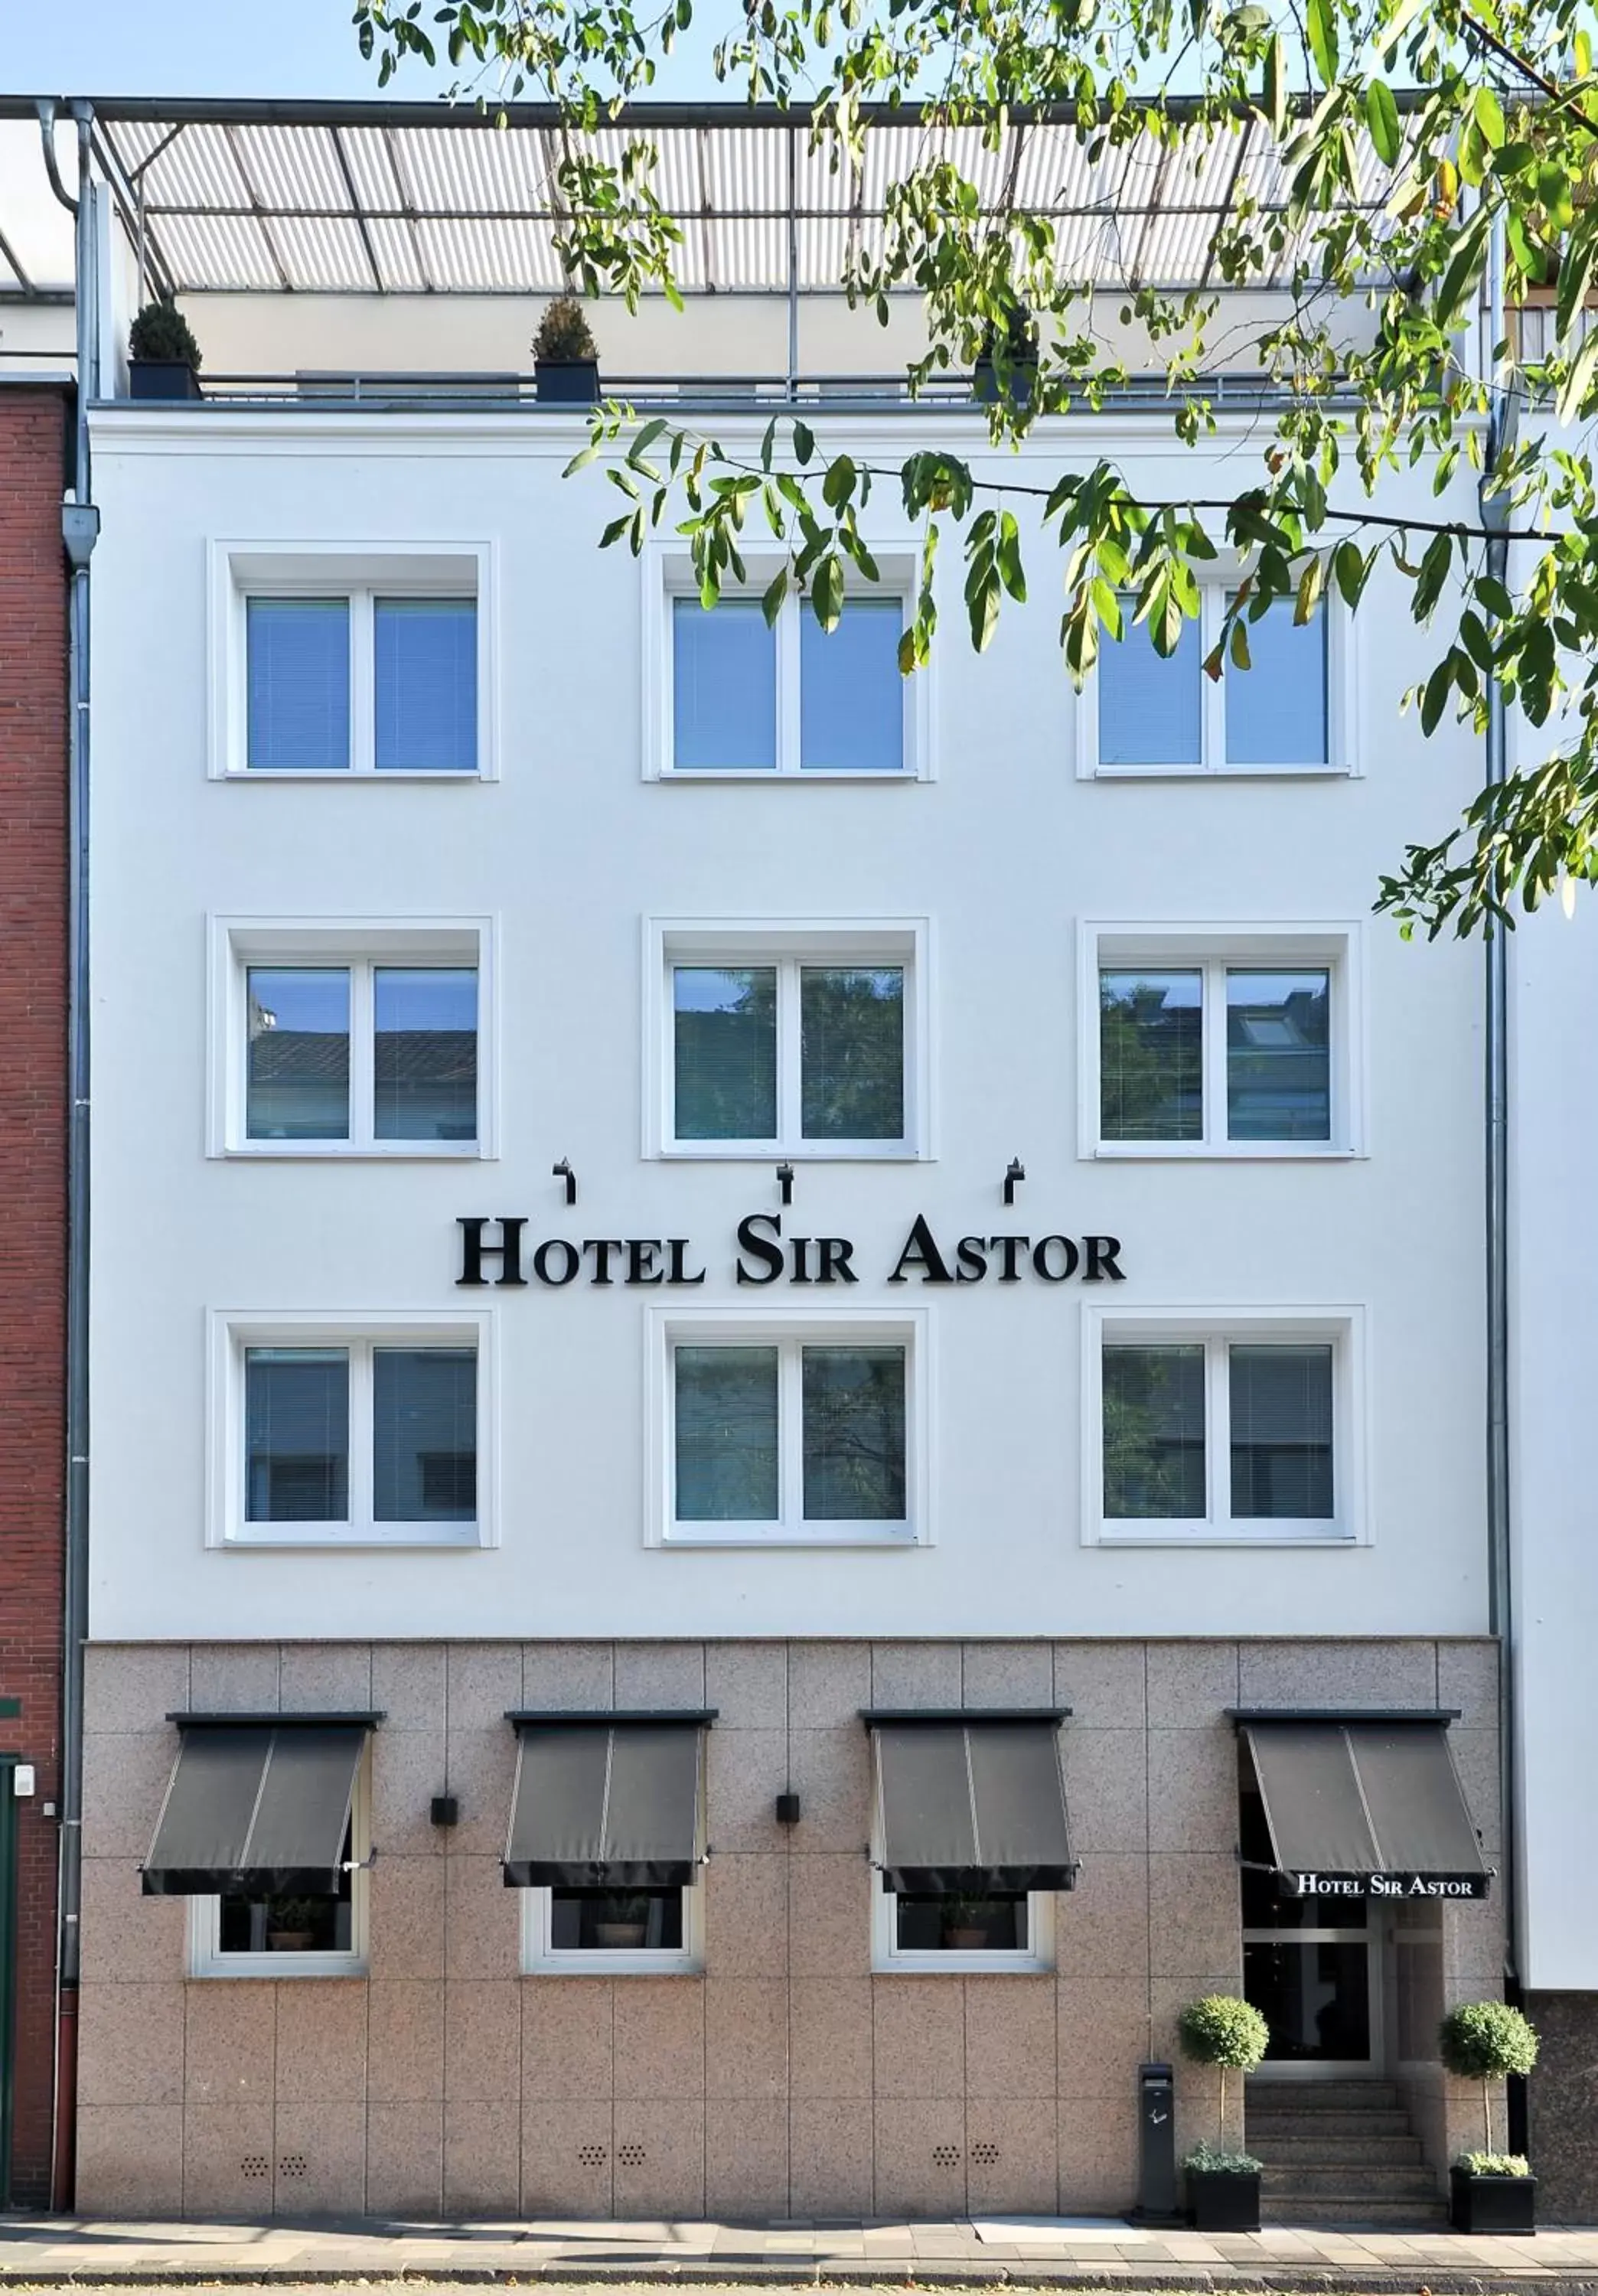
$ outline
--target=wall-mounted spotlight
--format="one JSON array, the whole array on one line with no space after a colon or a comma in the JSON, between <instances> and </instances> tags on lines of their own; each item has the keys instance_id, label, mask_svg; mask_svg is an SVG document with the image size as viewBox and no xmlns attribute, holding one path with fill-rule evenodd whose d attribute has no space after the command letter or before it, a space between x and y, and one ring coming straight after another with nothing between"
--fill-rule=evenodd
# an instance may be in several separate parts
<instances>
[{"instance_id":1,"label":"wall-mounted spotlight","mask_svg":"<svg viewBox=\"0 0 1598 2296\"><path fill-rule=\"evenodd\" d=\"M1013 1206L1015 1187L1018 1184L1024 1181L1026 1177L1025 1169L1019 1159L1012 1157L1004 1174L1003 1183L1003 1201L1006 1207Z\"/></svg>"},{"instance_id":2,"label":"wall-mounted spotlight","mask_svg":"<svg viewBox=\"0 0 1598 2296\"><path fill-rule=\"evenodd\" d=\"M794 1177L792 1165L784 1161L777 1166L776 1174L780 1193L780 1201L785 1208L791 1203Z\"/></svg>"},{"instance_id":3,"label":"wall-mounted spotlight","mask_svg":"<svg viewBox=\"0 0 1598 2296\"><path fill-rule=\"evenodd\" d=\"M578 1193L576 1177L568 1158L564 1157L552 1166L552 1176L563 1180L565 1201L568 1207L575 1205Z\"/></svg>"}]
</instances>

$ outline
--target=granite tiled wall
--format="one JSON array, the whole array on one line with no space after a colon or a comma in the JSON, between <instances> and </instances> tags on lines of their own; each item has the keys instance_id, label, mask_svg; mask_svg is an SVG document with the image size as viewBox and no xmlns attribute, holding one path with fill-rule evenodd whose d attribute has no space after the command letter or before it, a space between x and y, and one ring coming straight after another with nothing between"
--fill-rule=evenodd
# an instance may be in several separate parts
<instances>
[{"instance_id":1,"label":"granite tiled wall","mask_svg":"<svg viewBox=\"0 0 1598 2296\"><path fill-rule=\"evenodd\" d=\"M1432 1643L1032 1643L94 1646L89 1652L78 2204L105 2213L802 2217L1119 2210L1135 2193L1135 2070L1144 2056L1176 2057L1175 2015L1197 1992L1241 1989L1234 1736L1225 1710L1242 1702L1467 1704L1461 1741L1491 1740L1490 1646ZM366 1708L385 1711L373 1747L369 1973L362 1979L186 1980L184 1906L139 1895L138 1872L176 1747L169 1710ZM1081 1880L1059 1904L1052 1975L873 1975L871 1969L870 1763L863 1706L1069 1705L1063 1759ZM507 1708L702 1706L719 1710L709 1740L704 1975L693 1978L520 1977L519 1902L499 1871L515 1753ZM1447 1913L1450 1998L1486 1988L1491 1923L1476 1907ZM1214 2080L1179 2068L1178 2144L1216 2132ZM1494 1823L1496 1765L1470 1742L1460 1766L1485 1831ZM430 1796L457 1794L462 1821L447 1833L429 1823ZM774 1795L791 1784L803 1802L796 1828L774 1823ZM1242 2083L1232 2083L1229 2135L1242 2138Z\"/></svg>"}]
</instances>

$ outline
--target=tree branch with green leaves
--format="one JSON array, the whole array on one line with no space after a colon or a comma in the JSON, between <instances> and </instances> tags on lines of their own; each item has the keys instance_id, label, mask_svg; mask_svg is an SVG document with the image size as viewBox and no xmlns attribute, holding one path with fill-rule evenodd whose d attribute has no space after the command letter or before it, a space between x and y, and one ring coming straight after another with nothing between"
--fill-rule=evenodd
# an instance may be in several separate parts
<instances>
[{"instance_id":1,"label":"tree branch with green leaves","mask_svg":"<svg viewBox=\"0 0 1598 2296\"><path fill-rule=\"evenodd\" d=\"M791 108L823 163L858 188L873 119L920 121L915 153L849 242L839 290L885 324L896 298L921 299L926 346L906 376L913 394L989 358L996 377L985 456L922 448L882 468L824 447L798 414L771 426L758 453L610 406L572 468L594 463L623 499L602 541L638 550L660 530L681 539L707 604L745 576L747 524L760 521L783 558L764 594L769 616L795 588L830 628L852 587L879 579L864 516L873 488L889 488L922 538L915 604L900 652L906 675L923 666L938 636L934 572L944 531L959 530L970 643L987 646L1007 605L1024 603L1039 537L1061 555L1062 673L1078 684L1091 674L1102 637L1140 626L1165 656L1201 610L1205 570L1225 554L1229 594L1208 673L1248 669L1250 627L1272 610L1307 621L1332 591L1356 613L1379 565L1405 584L1422 669L1407 697L1427 736L1457 720L1485 731L1494 683L1523 718L1530 762L1406 852L1378 892L1405 931L1471 932L1598 871L1598 512L1586 427L1598 410L1598 85L1582 0L1304 0L1301 9L1242 0L747 0L729 10L714 68L745 101ZM586 294L681 299L675 268L683 230L661 189L659 154L634 108L693 15L693 0L641 15L627 0L357 0L358 37L386 81L403 62L455 70L458 90L490 108L532 96L559 107L553 193L568 276ZM1174 170L1221 144L1233 193L1201 218L1203 291L1141 281L1129 257L1116 284L1086 284L1066 234L1083 219L984 198L972 161L1038 120L1071 135L1113 235L1117 173L1135 155ZM1227 499L1158 500L1107 455L1079 455L1037 485L1038 438L1012 479L994 462L1059 413L1088 417L1117 405L1131 370L1095 320L1107 300L1164 379L1169 438L1194 449L1220 428L1213 379L1223 356L1259 375L1253 439L1204 468L1238 473ZM1547 342L1524 360L1513 338L1477 351L1482 282L1496 244L1509 305L1545 304ZM1415 470L1455 503L1461 478L1479 480L1477 519L1395 512L1388 481ZM1243 135L1277 156L1281 192L1241 166ZM1242 328L1222 290L1276 290Z\"/></svg>"}]
</instances>

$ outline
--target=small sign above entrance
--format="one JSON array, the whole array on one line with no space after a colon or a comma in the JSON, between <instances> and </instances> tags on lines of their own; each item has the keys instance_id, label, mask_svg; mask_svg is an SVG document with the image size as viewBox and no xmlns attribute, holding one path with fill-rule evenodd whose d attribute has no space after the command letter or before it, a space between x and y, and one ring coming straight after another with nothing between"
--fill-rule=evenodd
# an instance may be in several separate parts
<instances>
[{"instance_id":1,"label":"small sign above entrance","mask_svg":"<svg viewBox=\"0 0 1598 2296\"><path fill-rule=\"evenodd\" d=\"M1296 1898L1456 1899L1484 1899L1488 1894L1490 1877L1487 1873L1441 1874L1430 1873L1379 1871L1368 1874L1333 1874L1299 1871L1278 1873L1277 1879L1282 1895Z\"/></svg>"}]
</instances>

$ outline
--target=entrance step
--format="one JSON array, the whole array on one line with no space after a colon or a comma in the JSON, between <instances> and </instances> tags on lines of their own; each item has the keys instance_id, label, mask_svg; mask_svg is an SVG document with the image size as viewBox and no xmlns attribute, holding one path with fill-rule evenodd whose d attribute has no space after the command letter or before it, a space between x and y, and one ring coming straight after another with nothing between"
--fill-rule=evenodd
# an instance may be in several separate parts
<instances>
[{"instance_id":1,"label":"entrance step","mask_svg":"<svg viewBox=\"0 0 1598 2296\"><path fill-rule=\"evenodd\" d=\"M1259 2126L1251 2116L1249 2124L1249 2148L1285 2169L1294 2168L1422 2165L1423 2154L1420 2141L1404 2127L1393 2133L1326 2136L1304 2133L1301 2124L1291 2124L1288 2135Z\"/></svg>"},{"instance_id":2,"label":"entrance step","mask_svg":"<svg viewBox=\"0 0 1598 2296\"><path fill-rule=\"evenodd\" d=\"M1429 2227L1443 2221L1446 2213L1436 2175L1427 2165L1395 2082L1345 2079L1330 2080L1253 2080L1247 2085L1246 2143L1262 2161L1262 2214L1274 2223Z\"/></svg>"}]
</instances>

